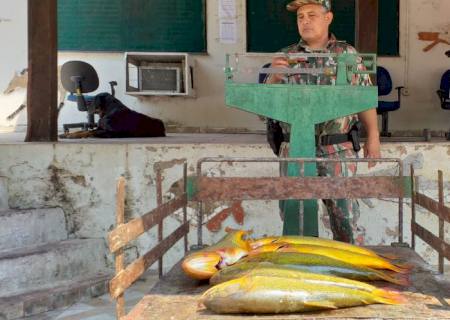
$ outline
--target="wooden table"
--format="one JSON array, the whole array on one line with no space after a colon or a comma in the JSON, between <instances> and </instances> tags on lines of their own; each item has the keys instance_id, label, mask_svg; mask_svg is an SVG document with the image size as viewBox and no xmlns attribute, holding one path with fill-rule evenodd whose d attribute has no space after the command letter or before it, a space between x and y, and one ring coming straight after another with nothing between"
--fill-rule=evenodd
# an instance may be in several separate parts
<instances>
[{"instance_id":1,"label":"wooden table","mask_svg":"<svg viewBox=\"0 0 450 320\"><path fill-rule=\"evenodd\" d=\"M375 283L384 286L388 286L403 292L408 300L407 304L394 306L381 304L366 306L303 314L263 315L218 315L206 310L203 306L199 306L199 298L204 291L210 287L207 283L200 283L185 276L180 267L180 263L173 267L171 271L160 280L155 286L129 313L126 320L146 320L153 319L163 320L168 319L173 320L210 319L214 320L225 319L262 319L266 320L285 319L403 319L450 319L450 283L439 279L425 262L412 250L408 248L378 247L370 247L380 253L394 254L399 257L401 261L409 263L415 266L411 276L412 285L406 288L396 287L386 283Z\"/></svg>"}]
</instances>

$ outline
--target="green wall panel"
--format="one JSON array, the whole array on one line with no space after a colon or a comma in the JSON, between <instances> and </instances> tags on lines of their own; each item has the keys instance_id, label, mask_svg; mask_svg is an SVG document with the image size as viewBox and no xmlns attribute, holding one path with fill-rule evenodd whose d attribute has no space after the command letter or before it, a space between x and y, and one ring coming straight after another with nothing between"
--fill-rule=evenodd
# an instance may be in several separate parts
<instances>
[{"instance_id":1,"label":"green wall panel","mask_svg":"<svg viewBox=\"0 0 450 320\"><path fill-rule=\"evenodd\" d=\"M275 52L282 48L294 43L298 42L299 39L296 22L296 15L286 10L285 5L288 1L274 0L247 0L247 50L250 52ZM379 26L378 55L398 55L398 15L399 9L398 0L379 0L379 17L380 21ZM356 9L355 0L332 0L332 9L334 13L334 20L331 26L331 30L339 40L344 40L353 45L355 41L355 11ZM397 29L397 33L392 31Z\"/></svg>"},{"instance_id":2,"label":"green wall panel","mask_svg":"<svg viewBox=\"0 0 450 320\"><path fill-rule=\"evenodd\" d=\"M59 50L92 51L137 51L206 52L206 33L205 0L58 0L58 46Z\"/></svg>"}]
</instances>

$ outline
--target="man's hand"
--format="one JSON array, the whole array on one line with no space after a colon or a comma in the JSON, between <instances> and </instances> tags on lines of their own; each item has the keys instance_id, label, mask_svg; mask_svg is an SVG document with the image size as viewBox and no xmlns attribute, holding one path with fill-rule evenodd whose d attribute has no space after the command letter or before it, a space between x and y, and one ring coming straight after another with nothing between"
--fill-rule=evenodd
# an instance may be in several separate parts
<instances>
[{"instance_id":1,"label":"man's hand","mask_svg":"<svg viewBox=\"0 0 450 320\"><path fill-rule=\"evenodd\" d=\"M371 109L360 113L358 115L364 126L366 130L367 134L367 140L363 147L364 151L364 158L381 158L379 133L377 119L377 115L375 109ZM368 168L375 167L376 163L377 162L369 162Z\"/></svg>"},{"instance_id":2,"label":"man's hand","mask_svg":"<svg viewBox=\"0 0 450 320\"><path fill-rule=\"evenodd\" d=\"M364 157L367 158L381 158L380 146L380 142L378 134L376 135L368 136L366 143L365 143L363 148L364 152ZM369 162L369 163L368 167L371 168L375 166L377 162Z\"/></svg>"},{"instance_id":3,"label":"man's hand","mask_svg":"<svg viewBox=\"0 0 450 320\"><path fill-rule=\"evenodd\" d=\"M289 64L287 58L278 56L279 57L275 57L272 59L271 68L289 68ZM271 84L273 84L280 83L283 79L285 75L282 73L280 74L272 74L267 78L266 83Z\"/></svg>"}]
</instances>

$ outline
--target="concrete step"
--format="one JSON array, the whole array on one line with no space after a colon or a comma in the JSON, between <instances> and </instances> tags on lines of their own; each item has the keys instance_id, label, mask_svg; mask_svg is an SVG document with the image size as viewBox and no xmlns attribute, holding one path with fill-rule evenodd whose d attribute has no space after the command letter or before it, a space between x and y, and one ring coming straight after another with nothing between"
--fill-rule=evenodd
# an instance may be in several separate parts
<instances>
[{"instance_id":1,"label":"concrete step","mask_svg":"<svg viewBox=\"0 0 450 320\"><path fill-rule=\"evenodd\" d=\"M106 253L106 247L103 239L86 239L80 240L69 240L37 246L0 252L0 298L22 293L37 288L39 288L53 282L71 279L84 275L92 275L107 270L105 255Z\"/></svg>"},{"instance_id":2,"label":"concrete step","mask_svg":"<svg viewBox=\"0 0 450 320\"><path fill-rule=\"evenodd\" d=\"M51 242L55 242L67 239L67 235L64 212L61 208L48 208L44 209L14 210L11 209L0 211L0 251L47 243Z\"/></svg>"},{"instance_id":3,"label":"concrete step","mask_svg":"<svg viewBox=\"0 0 450 320\"><path fill-rule=\"evenodd\" d=\"M55 282L50 285L28 292L19 294L5 298L0 298L0 319L5 320L12 320L35 315L65 307L68 307L84 298L91 298L100 296L108 291L108 286L109 280L113 277L112 273L100 273L93 276L87 277L74 278L68 281L61 281Z\"/></svg>"},{"instance_id":4,"label":"concrete step","mask_svg":"<svg viewBox=\"0 0 450 320\"><path fill-rule=\"evenodd\" d=\"M8 203L8 197L7 182L7 178L2 176L0 176L0 211L5 210L9 208Z\"/></svg>"}]
</instances>

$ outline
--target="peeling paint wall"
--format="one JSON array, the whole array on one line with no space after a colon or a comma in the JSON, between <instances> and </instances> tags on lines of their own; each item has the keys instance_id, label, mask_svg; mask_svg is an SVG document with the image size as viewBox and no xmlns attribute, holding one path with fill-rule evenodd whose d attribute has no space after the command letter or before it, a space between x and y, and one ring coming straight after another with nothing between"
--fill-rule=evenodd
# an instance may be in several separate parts
<instances>
[{"instance_id":1,"label":"peeling paint wall","mask_svg":"<svg viewBox=\"0 0 450 320\"><path fill-rule=\"evenodd\" d=\"M72 60L84 60L92 64L99 73L100 85L98 92L109 90L108 81L118 80L117 97L134 110L163 119L167 124L193 128L197 130L217 129L264 130L264 125L256 116L226 107L224 103L224 79L223 70L225 53L246 53L246 25L245 0L237 0L238 39L236 44L219 44L218 0L207 0L207 33L208 55L194 55L196 63L194 74L197 98L174 98L166 97L136 98L124 94L125 84L123 53L59 52L59 64ZM428 43L419 40L417 33L422 31L448 33L450 0L400 0L400 57L379 57L379 63L391 70L394 86L406 85L410 94L404 97L401 109L390 114L390 127L392 131L401 130L421 131L425 128L436 130L447 130L450 122L450 112L441 109L436 93L440 77L444 71L450 67L450 59L445 57L444 52L450 49L449 45L439 44L426 54L422 50ZM26 0L0 1L0 38L3 42L0 58L0 130L25 130L27 112L23 111L10 122L5 118L22 104L26 93L24 89L19 89L8 95L2 94L14 74L27 66L27 19ZM59 124L85 121L85 115L78 111L74 102L67 102L59 116ZM249 54L254 65L262 65L269 58L256 54Z\"/></svg>"},{"instance_id":2,"label":"peeling paint wall","mask_svg":"<svg viewBox=\"0 0 450 320\"><path fill-rule=\"evenodd\" d=\"M188 160L188 175L195 175L196 163L200 158L213 156L224 157L274 157L261 136L261 143L217 144L107 144L0 144L0 176L8 178L9 204L11 208L38 208L59 206L63 208L71 237L104 238L115 222L115 181L121 174L127 178L126 213L128 219L147 212L156 207L156 179L153 166L158 162L184 158ZM252 229L255 236L280 234L282 229L277 201L245 201L241 203L216 203L206 205L203 229L206 243L214 243L223 236L225 227ZM437 168L444 171L446 202L450 203L450 142L433 144L421 143L399 144L383 144L382 149L384 157L403 158L405 165L405 174L409 174L409 166L413 163L420 182L420 190L433 198L437 198ZM358 229L356 236L359 243L368 245L387 244L397 240L398 232L397 221L397 203L393 200L360 200L361 216L353 217ZM278 167L273 164L249 164L239 165L223 163L218 165L205 165L204 172L210 176L232 175L245 176L278 176ZM182 177L182 166L177 166L166 171L163 176L164 199L168 199L180 189L176 182ZM142 254L156 243L156 230L151 230L148 234L129 247L130 256ZM363 167L358 168L360 174L396 174L395 169L391 165L379 165L369 171ZM178 243L165 258L166 268L182 258L182 243ZM437 219L431 219L430 214L420 210L418 220L433 232L438 230ZM187 216L192 219L192 228L189 238L190 244L196 243L196 205L190 204ZM164 227L166 236L180 224L183 214L179 212L166 220ZM419 241L417 249L431 264L436 264L437 259L427 246ZM410 204L407 200L404 206L405 216L405 241L410 242L409 220L410 216ZM321 209L320 236L331 237L326 215ZM450 241L450 229L446 224L446 238Z\"/></svg>"}]
</instances>

